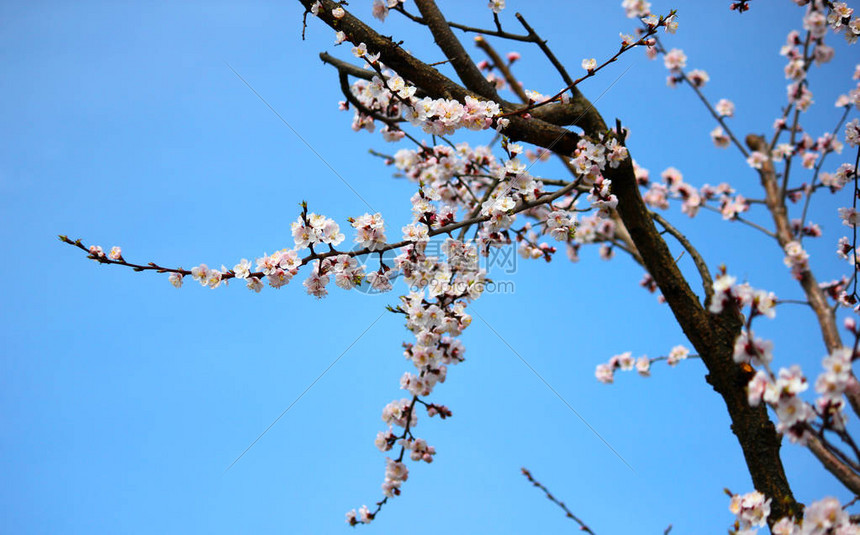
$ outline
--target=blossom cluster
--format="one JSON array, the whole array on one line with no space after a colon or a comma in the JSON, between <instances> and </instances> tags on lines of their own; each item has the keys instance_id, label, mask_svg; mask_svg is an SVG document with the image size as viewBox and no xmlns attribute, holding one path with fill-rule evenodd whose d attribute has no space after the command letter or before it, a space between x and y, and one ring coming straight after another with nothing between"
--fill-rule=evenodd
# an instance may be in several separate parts
<instances>
[{"instance_id":1,"label":"blossom cluster","mask_svg":"<svg viewBox=\"0 0 860 535\"><path fill-rule=\"evenodd\" d=\"M856 356L851 348L838 348L823 359L823 371L816 380L815 389L819 396L812 407L798 396L808 389L808 383L799 366L793 366L788 369L782 368L775 379L760 369L750 381L747 388L749 404L756 407L763 401L775 409L779 422L777 428L779 432L787 434L792 441L805 443L813 423L819 418L822 428L843 431L848 417L844 412L845 404L844 393L851 386L856 386L856 381L851 372L851 363Z\"/></svg>"},{"instance_id":2,"label":"blossom cluster","mask_svg":"<svg viewBox=\"0 0 860 535\"><path fill-rule=\"evenodd\" d=\"M799 157L801 166L806 169L815 169L820 158L832 152L841 154L843 147L842 142L830 133L825 133L815 141L808 133L804 133L796 143L778 143L771 152L753 151L747 159L748 165L754 169L761 170L769 162L779 163ZM821 175L822 184L832 188L834 192L842 187L853 169L850 164L844 164L835 176L825 173ZM850 140L848 128L846 129L846 141Z\"/></svg>"},{"instance_id":3,"label":"blossom cluster","mask_svg":"<svg viewBox=\"0 0 860 535\"><path fill-rule=\"evenodd\" d=\"M673 167L668 168L661 174L662 182L650 182L648 171L636 165L637 180L642 187L648 186L648 190L643 195L643 199L649 206L665 210L669 208L669 198L676 198L682 200L682 212L691 217L696 215L704 200L697 189L684 181L682 173ZM726 200L725 205L730 201Z\"/></svg>"},{"instance_id":4,"label":"blossom cluster","mask_svg":"<svg viewBox=\"0 0 860 535\"><path fill-rule=\"evenodd\" d=\"M474 214L475 202L481 198L478 214L490 220L480 224L476 238L481 254L487 255L489 247L510 243L512 226L522 203L532 202L543 193L543 185L527 172L528 167L516 157L523 152L518 145L508 144L509 159L503 164L497 162L490 152L480 147L472 149L462 144L455 148L450 146L422 147L417 150L401 149L389 160L422 187L412 198L414 221L404 229L404 240L422 239L427 231L452 220L458 208ZM373 131L376 119L386 122L381 134L387 141L396 141L405 137L395 122L406 119L430 134L448 134L459 128L483 129L491 126L499 111L495 103L465 97L464 102L445 99L415 98L415 89L393 71L379 70L371 82L360 80L352 84L351 93L362 105L355 110L353 128ZM567 244L569 258L577 260L579 245L596 241L607 241L601 248L603 258L611 258L613 251L610 241L615 237L598 231L614 229L614 222L607 217L617 204L617 199L611 192L611 181L601 175L606 166L616 168L629 154L617 137L601 135L595 140L583 138L572 156L571 164L580 183L589 189L587 198L602 214L592 219L591 232L584 232L582 239L575 239L577 222L572 212L565 216L564 202L568 201L568 209L576 199L569 196L549 207L538 206L524 214L535 219L544 232ZM525 257L550 259L556 248L544 243L538 243L537 234L530 232L531 222L521 229L512 231L520 245L520 254ZM524 152L530 160L543 159L548 153L531 154ZM544 96L531 92L534 101L545 100ZM520 57L512 52L507 59L512 63ZM671 26L673 21L660 19L660 25ZM567 217L567 224L562 224L558 217ZM506 119L501 118L496 122L503 127Z\"/></svg>"},{"instance_id":5,"label":"blossom cluster","mask_svg":"<svg viewBox=\"0 0 860 535\"><path fill-rule=\"evenodd\" d=\"M690 350L686 347L682 345L675 345L667 356L662 356L654 358L650 358L644 355L638 358L633 358L631 352L627 352L611 357L608 362L597 365L595 372L595 376L597 380L605 384L610 384L614 382L614 374L616 370L627 371L636 370L641 377L649 377L651 374L651 366L654 362L661 361L665 361L670 366L675 366L681 361L687 359L690 355Z\"/></svg>"},{"instance_id":6,"label":"blossom cluster","mask_svg":"<svg viewBox=\"0 0 860 535\"><path fill-rule=\"evenodd\" d=\"M465 311L467 303L481 296L483 272L475 269L476 249L474 245L448 238L443 249L445 259L425 255L426 241L417 241L404 247L394 262L416 290L401 298L401 304L394 310L406 316L406 326L415 336L415 343L405 343L403 355L415 366L416 372L405 372L399 385L413 396L393 401L383 408L382 419L389 429L377 433L375 444L383 452L388 452L396 445L401 446L398 458L387 458L382 490L386 500L400 494L402 483L408 479L409 470L402 461L407 451L411 460L431 463L437 451L423 439L414 436L413 431L418 423L417 407L422 404L429 416L449 417L452 413L446 406L427 403L423 398L431 394L436 386L446 380L449 366L463 361L465 348L457 338L471 322L471 316ZM374 513L360 509L357 514L355 509L347 513L346 521L352 525L371 522Z\"/></svg>"},{"instance_id":7,"label":"blossom cluster","mask_svg":"<svg viewBox=\"0 0 860 535\"><path fill-rule=\"evenodd\" d=\"M611 180L604 177L602 173L607 165L611 168L617 168L628 156L628 150L614 137L607 138L602 137L595 143L586 139L579 140L573 158L570 163L584 185L591 188L587 199L596 207L605 211L614 210L618 202L617 197L611 193Z\"/></svg>"},{"instance_id":8,"label":"blossom cluster","mask_svg":"<svg viewBox=\"0 0 860 535\"><path fill-rule=\"evenodd\" d=\"M794 442L805 443L808 425L815 419L815 413L809 405L798 396L808 388L807 381L798 365L794 365L787 369L781 368L776 379L772 379L768 373L759 370L751 380L747 388L748 392L748 399L751 406L758 406L762 400L774 409L778 418L777 431L786 435Z\"/></svg>"},{"instance_id":9,"label":"blossom cluster","mask_svg":"<svg viewBox=\"0 0 860 535\"><path fill-rule=\"evenodd\" d=\"M698 188L684 181L682 173L673 167L668 168L661 173L661 182L652 181L648 170L640 166L634 160L634 168L638 183L644 190L643 199L649 206L663 210L670 208L670 200L680 200L682 213L686 214L690 217L695 217L701 208L709 203L716 204L713 208L721 214L724 220L730 220L737 219L739 215L749 210L750 206L748 201L743 195L739 194L727 183L721 183L716 186L705 184Z\"/></svg>"},{"instance_id":10,"label":"blossom cluster","mask_svg":"<svg viewBox=\"0 0 860 535\"><path fill-rule=\"evenodd\" d=\"M733 495L730 502L729 508L731 512L737 516L738 527L742 530L748 530L751 528L766 526L766 521L770 514L770 505L772 500L766 497L761 493L757 491L753 491L744 495ZM740 535L743 531L737 532Z\"/></svg>"},{"instance_id":11,"label":"blossom cluster","mask_svg":"<svg viewBox=\"0 0 860 535\"><path fill-rule=\"evenodd\" d=\"M799 280L804 272L808 269L808 263L809 255L803 248L799 241L791 241L785 245L784 249L785 253L784 263L791 269L793 276Z\"/></svg>"},{"instance_id":12,"label":"blossom cluster","mask_svg":"<svg viewBox=\"0 0 860 535\"><path fill-rule=\"evenodd\" d=\"M406 0L373 0L372 9L372 13L373 17L379 19L380 21L384 21L388 14L390 9L395 8L400 4L404 3Z\"/></svg>"},{"instance_id":13,"label":"blossom cluster","mask_svg":"<svg viewBox=\"0 0 860 535\"><path fill-rule=\"evenodd\" d=\"M805 506L802 518L783 517L770 526L770 532L775 535L821 535L825 534L854 535L860 534L860 526L852 522L849 515L837 499L831 496ZM734 529L729 532L734 535L756 535L759 529L765 527L770 516L772 500L756 490L744 495L732 495L729 509L736 517Z\"/></svg>"},{"instance_id":14,"label":"blossom cluster","mask_svg":"<svg viewBox=\"0 0 860 535\"><path fill-rule=\"evenodd\" d=\"M710 307L712 313L721 313L727 306L736 306L738 311L749 307L747 324L735 341L733 355L735 362L756 369L747 386L748 403L752 406L757 406L763 401L773 408L778 419L777 430L796 442L805 443L812 424L819 420L823 429L844 430L847 417L843 410L845 406L844 392L856 382L851 371L851 364L856 356L854 350L847 348L838 348L823 359L824 370L817 379L815 389L820 395L813 406L801 399L800 394L808 389L808 382L798 365L780 369L777 375L772 374L769 366L773 358L773 345L771 341L756 337L750 327L757 316L774 317L777 300L773 293L751 288L747 283L736 284L736 278L722 272L714 282L714 294ZM846 322L846 327L856 336L856 323L851 319Z\"/></svg>"},{"instance_id":15,"label":"blossom cluster","mask_svg":"<svg viewBox=\"0 0 860 535\"><path fill-rule=\"evenodd\" d=\"M381 72L369 82L362 80L356 81L351 87L352 95L361 103L365 110L356 109L353 124L353 130L365 129L372 132L374 128L374 120L379 119L388 123L383 133L388 141L397 141L404 136L394 133L400 130L392 125L402 118L414 126L419 127L426 133L436 135L449 135L461 128L472 130L483 130L491 127L500 113L500 106L492 101L466 96L463 102L453 99L424 97L420 99L415 96L416 88L408 83L400 76L390 71ZM360 57L367 57L367 51L362 42L353 52ZM508 119L498 119L500 125L505 125ZM375 63L377 56L373 56L367 60ZM346 102L341 107L346 108Z\"/></svg>"},{"instance_id":16,"label":"blossom cluster","mask_svg":"<svg viewBox=\"0 0 860 535\"><path fill-rule=\"evenodd\" d=\"M527 163L517 157L524 151L517 145L511 144L507 147L511 158L504 162L499 162L487 147L472 147L462 142L455 147L440 145L419 150L400 149L390 161L409 178L420 185L419 191L412 197L413 223L404 228L404 239L411 241L423 238L429 229L450 223L458 210L477 214L489 219L480 225L476 237L480 255L487 255L490 247L497 247L511 242L510 230L517 218L517 212L522 204L533 202L544 193L544 186L540 180L529 173ZM526 216L535 220L545 233L560 241L570 243L576 234L577 215L561 207L572 203L572 197L566 195L555 204L538 205L522 212ZM533 259L555 251L549 245L536 243L537 233L527 233L533 227L531 222L515 232L520 243L520 253ZM590 151L605 164L606 158L595 145ZM599 176L600 168L595 166L594 177ZM622 152L616 148L609 153L613 155Z\"/></svg>"}]
</instances>

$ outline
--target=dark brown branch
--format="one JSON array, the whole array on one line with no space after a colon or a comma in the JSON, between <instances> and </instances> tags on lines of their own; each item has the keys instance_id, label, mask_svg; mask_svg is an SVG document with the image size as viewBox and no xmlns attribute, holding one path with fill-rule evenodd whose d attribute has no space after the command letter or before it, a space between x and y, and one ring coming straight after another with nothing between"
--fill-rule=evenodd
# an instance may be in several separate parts
<instances>
[{"instance_id":1,"label":"dark brown branch","mask_svg":"<svg viewBox=\"0 0 860 535\"><path fill-rule=\"evenodd\" d=\"M705 303L709 304L713 296L713 281L706 263L698 251L681 232L660 215L655 212L651 212L652 218L665 228L667 232L677 239L678 241L691 256L702 279L703 288L706 296Z\"/></svg>"},{"instance_id":2,"label":"dark brown branch","mask_svg":"<svg viewBox=\"0 0 860 535\"><path fill-rule=\"evenodd\" d=\"M423 17L425 23L433 35L436 43L450 61L459 78L463 81L466 88L488 99L500 102L500 98L493 84L487 80L469 56L460 42L451 30L441 11L433 0L414 0Z\"/></svg>"},{"instance_id":3,"label":"dark brown branch","mask_svg":"<svg viewBox=\"0 0 860 535\"><path fill-rule=\"evenodd\" d=\"M520 13L515 14L517 19L529 33L529 38L538 46L560 75L567 86L575 86L574 81L567 72L565 68L547 45L547 41L543 40L526 21ZM573 88L574 97L580 91L575 88Z\"/></svg>"},{"instance_id":4,"label":"dark brown branch","mask_svg":"<svg viewBox=\"0 0 860 535\"><path fill-rule=\"evenodd\" d=\"M797 515L801 509L794 498L787 480L780 456L780 440L764 406L750 407L744 388L751 378L751 372L740 367L733 361L733 346L743 324L737 312L728 311L718 316L708 314L701 305L677 267L665 243L651 221L648 209L641 197L629 157L617 169L606 169L606 177L612 180L612 190L619 199L617 209L648 270L660 289L680 326L701 357L709 372L706 379L723 398L732 422L732 429L740 445L755 488L772 499L773 518Z\"/></svg>"},{"instance_id":5,"label":"dark brown branch","mask_svg":"<svg viewBox=\"0 0 860 535\"><path fill-rule=\"evenodd\" d=\"M331 10L341 6L330 0L319 0L322 4L319 18L333 29L343 31L353 43L365 43L371 53L380 53L382 62L432 98L454 98L464 103L466 95L481 100L481 95L467 89L454 82L435 69L422 62L407 52L389 38L382 36L347 11L341 19L335 19L331 14ZM509 125L504 129L504 133L513 141L523 141L544 147L551 146L558 152L572 155L580 138L578 134L542 120L536 116L528 120L518 117L511 117ZM298 0L308 10L315 0ZM502 102L503 108L512 109L509 104ZM572 112L568 110L567 115L571 116Z\"/></svg>"},{"instance_id":6,"label":"dark brown branch","mask_svg":"<svg viewBox=\"0 0 860 535\"><path fill-rule=\"evenodd\" d=\"M369 81L376 75L373 71L361 68L355 65L336 58L326 52L321 52L319 56L322 61L335 67L340 71L348 74L354 77L360 78Z\"/></svg>"}]
</instances>

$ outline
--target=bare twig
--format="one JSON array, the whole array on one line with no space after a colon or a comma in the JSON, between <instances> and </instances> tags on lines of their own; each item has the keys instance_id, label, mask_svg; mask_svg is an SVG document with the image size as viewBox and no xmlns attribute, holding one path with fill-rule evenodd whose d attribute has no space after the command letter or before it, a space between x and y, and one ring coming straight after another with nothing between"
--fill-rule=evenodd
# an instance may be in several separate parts
<instances>
[{"instance_id":1,"label":"bare twig","mask_svg":"<svg viewBox=\"0 0 860 535\"><path fill-rule=\"evenodd\" d=\"M547 488L533 477L529 470L525 468L521 468L523 475L536 487L543 491L548 499L560 507L565 513L567 517L575 521L580 526L580 530L591 535L595 535L593 531L580 519L572 513L564 503L553 496Z\"/></svg>"},{"instance_id":2,"label":"bare twig","mask_svg":"<svg viewBox=\"0 0 860 535\"><path fill-rule=\"evenodd\" d=\"M656 212L651 212L651 217L667 230L666 231L678 240L678 241L691 256L702 279L703 288L705 293L705 302L709 303L713 296L713 281L706 263L698 251L680 231L672 225L664 218Z\"/></svg>"},{"instance_id":3,"label":"bare twig","mask_svg":"<svg viewBox=\"0 0 860 535\"><path fill-rule=\"evenodd\" d=\"M511 33L500 30L492 30L477 28L454 22L448 20L447 24L452 28L458 29L465 32L475 33L523 42L532 42L531 36L525 36ZM414 22L424 25L428 24L424 19L405 10L402 4L391 9L399 12Z\"/></svg>"},{"instance_id":4,"label":"bare twig","mask_svg":"<svg viewBox=\"0 0 860 535\"><path fill-rule=\"evenodd\" d=\"M560 75L567 86L574 86L575 83L568 73L565 68L547 45L547 41L543 40L534 30L520 13L516 13L515 15L517 19L529 33L530 40L538 45L538 46Z\"/></svg>"},{"instance_id":5,"label":"bare twig","mask_svg":"<svg viewBox=\"0 0 860 535\"><path fill-rule=\"evenodd\" d=\"M860 476L852 470L829 451L815 434L811 432L807 434L807 446L827 470L829 471L852 492L855 494L860 494Z\"/></svg>"},{"instance_id":6,"label":"bare twig","mask_svg":"<svg viewBox=\"0 0 860 535\"><path fill-rule=\"evenodd\" d=\"M451 63L458 76L467 88L488 99L499 101L499 97L494 85L487 80L469 56L460 42L451 30L441 11L433 0L415 0L416 5L421 13L426 24L433 35L436 43Z\"/></svg>"},{"instance_id":7,"label":"bare twig","mask_svg":"<svg viewBox=\"0 0 860 535\"><path fill-rule=\"evenodd\" d=\"M698 86L691 81L683 69L679 69L680 76L694 92L701 101L712 116L720 125L727 134L733 143L745 157L749 157L749 153L742 143L737 139L732 130L721 115L713 107ZM655 38L656 42L657 51L665 55L666 51L660 42L659 38Z\"/></svg>"}]
</instances>

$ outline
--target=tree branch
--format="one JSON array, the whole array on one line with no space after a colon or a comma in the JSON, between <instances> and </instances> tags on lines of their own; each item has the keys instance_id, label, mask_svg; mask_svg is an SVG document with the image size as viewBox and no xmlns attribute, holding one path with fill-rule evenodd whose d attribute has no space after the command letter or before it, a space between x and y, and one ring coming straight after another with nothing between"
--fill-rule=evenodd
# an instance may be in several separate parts
<instances>
[{"instance_id":1,"label":"tree branch","mask_svg":"<svg viewBox=\"0 0 860 535\"><path fill-rule=\"evenodd\" d=\"M811 270L808 267L799 272L799 281L818 320L821 332L827 351L830 352L843 345L836 325L835 316L828 305L824 294ZM785 204L772 161L767 160L759 172L761 182L766 194L766 205L771 214L775 224L776 237L780 246L783 250L787 244L794 240L794 237ZM767 151L767 144L763 137L751 134L746 137L747 146L753 151Z\"/></svg>"},{"instance_id":2,"label":"tree branch","mask_svg":"<svg viewBox=\"0 0 860 535\"><path fill-rule=\"evenodd\" d=\"M448 25L453 28L461 30L465 32L477 33L485 35L498 37L511 40L526 42L532 42L531 36L525 36L511 33L500 30L492 30L477 28L454 22L448 21ZM401 3L392 9L399 12L414 22L424 25L426 25L426 21L422 18L406 11Z\"/></svg>"},{"instance_id":3,"label":"tree branch","mask_svg":"<svg viewBox=\"0 0 860 535\"><path fill-rule=\"evenodd\" d=\"M465 87L486 98L498 102L502 102L493 84L487 80L469 56L460 42L451 30L441 11L433 0L415 0L416 5L421 13L425 23L433 35L436 43L450 61L458 76L464 83Z\"/></svg>"},{"instance_id":4,"label":"tree branch","mask_svg":"<svg viewBox=\"0 0 860 535\"><path fill-rule=\"evenodd\" d=\"M475 38L475 45L485 52L494 66L501 72L511 89L523 103L528 103L529 99L524 90L517 80L513 77L512 73L507 64L489 43L488 41L479 36Z\"/></svg>"},{"instance_id":5,"label":"tree branch","mask_svg":"<svg viewBox=\"0 0 860 535\"><path fill-rule=\"evenodd\" d=\"M564 502L560 501L552 495L552 493L542 484L533 477L529 470L525 468L521 468L521 472L529 481L534 486L542 490L548 499L560 507L565 513L567 518L574 520L579 525L582 532L595 535L593 531L580 519L570 511Z\"/></svg>"},{"instance_id":6,"label":"tree branch","mask_svg":"<svg viewBox=\"0 0 860 535\"><path fill-rule=\"evenodd\" d=\"M773 500L774 517L796 516L800 509L794 498L787 481L779 454L780 441L764 407L750 407L744 389L750 378L733 360L733 345L742 325L739 315L729 311L719 316L710 315L704 309L678 268L665 242L655 227L647 207L641 197L630 157L615 168L607 168L604 175L612 181L612 191L618 198L617 210L643 260L644 265L659 287L679 324L707 366L709 373L706 379L724 399L732 421L732 428L741 446L755 487ZM384 63L433 97L463 99L468 95L477 98L481 96L456 84L440 73L407 53L390 39L382 37L348 12L340 19L334 19L329 12L337 5L330 0L321 0L320 18L335 29L344 31L351 41L365 43L370 51L379 52ZM513 115L504 131L512 140L522 140L569 156L575 151L579 136L554 124L541 120L536 113L529 121ZM603 119L591 105L584 103L588 134L608 131ZM314 0L299 0L308 9ZM511 110L504 102L503 108Z\"/></svg>"},{"instance_id":7,"label":"tree branch","mask_svg":"<svg viewBox=\"0 0 860 535\"><path fill-rule=\"evenodd\" d=\"M344 16L337 20L330 14L333 9L341 6L331 0L319 0L322 6L319 12L319 18L333 29L343 31L348 37L350 41L356 44L364 42L369 50L374 53L378 52L384 64L433 98L454 98L464 103L466 96L481 99L482 95L469 90L452 81L435 69L417 59L387 37L382 36L346 10ZM573 154L580 136L563 128L540 119L536 115L530 119L524 119L520 117L510 117L510 123L503 131L513 141L523 141L544 147L551 147L558 152L565 154ZM298 0L308 10L316 0ZM501 102L502 107L508 111L514 109L509 103Z\"/></svg>"},{"instance_id":8,"label":"tree branch","mask_svg":"<svg viewBox=\"0 0 860 535\"><path fill-rule=\"evenodd\" d=\"M847 488L856 495L860 495L860 477L846 465L840 461L830 452L826 448L819 438L810 431L807 435L807 447L818 459L826 469L830 472Z\"/></svg>"},{"instance_id":9,"label":"tree branch","mask_svg":"<svg viewBox=\"0 0 860 535\"><path fill-rule=\"evenodd\" d=\"M786 477L780 456L780 440L764 406L750 407L744 390L752 375L733 361L734 342L742 327L742 320L736 312L727 311L720 315L710 315L703 308L677 267L665 243L653 224L647 207L641 197L630 157L617 168L606 170L606 176L612 180L612 190L619 199L617 209L649 272L656 282L682 329L701 357L709 372L706 379L723 398L732 421L732 429L740 444L755 488L773 499L774 518L797 515L802 508L794 498Z\"/></svg>"},{"instance_id":10,"label":"tree branch","mask_svg":"<svg viewBox=\"0 0 860 535\"><path fill-rule=\"evenodd\" d=\"M706 304L710 303L714 293L713 286L713 281L706 263L698 251L680 231L669 223L668 221L656 212L651 212L652 218L665 228L667 232L677 239L678 241L691 256L702 279L703 287L706 298L705 299Z\"/></svg>"},{"instance_id":11,"label":"tree branch","mask_svg":"<svg viewBox=\"0 0 860 535\"><path fill-rule=\"evenodd\" d=\"M547 41L543 40L534 30L520 13L514 14L518 20L528 32L530 38L538 46L560 75L567 86L573 86L575 82L547 45ZM579 90L574 87L572 91L575 97Z\"/></svg>"}]
</instances>

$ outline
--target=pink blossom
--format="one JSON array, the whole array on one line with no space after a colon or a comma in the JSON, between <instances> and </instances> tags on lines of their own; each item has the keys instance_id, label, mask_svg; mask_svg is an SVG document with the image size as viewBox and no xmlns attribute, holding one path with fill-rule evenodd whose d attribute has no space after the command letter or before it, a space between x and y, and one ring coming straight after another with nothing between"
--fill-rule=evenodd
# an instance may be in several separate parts
<instances>
[{"instance_id":1,"label":"pink blossom","mask_svg":"<svg viewBox=\"0 0 860 535\"><path fill-rule=\"evenodd\" d=\"M747 163L753 168L758 170L762 169L765 163L769 161L768 155L762 152L758 151L753 151L747 159Z\"/></svg>"},{"instance_id":2,"label":"pink blossom","mask_svg":"<svg viewBox=\"0 0 860 535\"><path fill-rule=\"evenodd\" d=\"M850 123L846 124L845 131L845 139L849 146L853 147L857 147L860 143L860 119L855 118Z\"/></svg>"},{"instance_id":3,"label":"pink blossom","mask_svg":"<svg viewBox=\"0 0 860 535\"><path fill-rule=\"evenodd\" d=\"M712 130L710 134L713 142L719 148L724 148L728 147L730 143L730 139L721 126L717 126Z\"/></svg>"},{"instance_id":4,"label":"pink blossom","mask_svg":"<svg viewBox=\"0 0 860 535\"><path fill-rule=\"evenodd\" d=\"M386 0L374 0L372 7L372 16L380 20L380 21L384 21L388 14L389 9Z\"/></svg>"},{"instance_id":5,"label":"pink blossom","mask_svg":"<svg viewBox=\"0 0 860 535\"><path fill-rule=\"evenodd\" d=\"M596 378L601 382L607 384L613 383L614 379L614 374L613 367L607 364L601 364L597 366L595 373Z\"/></svg>"},{"instance_id":6,"label":"pink blossom","mask_svg":"<svg viewBox=\"0 0 860 535\"><path fill-rule=\"evenodd\" d=\"M177 288L181 288L183 280L183 275L180 273L175 273L175 272L170 274L168 278L170 283Z\"/></svg>"},{"instance_id":7,"label":"pink blossom","mask_svg":"<svg viewBox=\"0 0 860 535\"><path fill-rule=\"evenodd\" d=\"M628 18L639 18L644 17L650 14L651 6L650 2L643 0L623 0L622 5Z\"/></svg>"},{"instance_id":8,"label":"pink blossom","mask_svg":"<svg viewBox=\"0 0 860 535\"><path fill-rule=\"evenodd\" d=\"M505 7L505 0L490 0L488 7L496 14L500 13Z\"/></svg>"},{"instance_id":9,"label":"pink blossom","mask_svg":"<svg viewBox=\"0 0 860 535\"><path fill-rule=\"evenodd\" d=\"M700 69L696 69L691 71L686 75L690 83L695 87L700 88L704 86L710 79L708 73Z\"/></svg>"},{"instance_id":10,"label":"pink blossom","mask_svg":"<svg viewBox=\"0 0 860 535\"><path fill-rule=\"evenodd\" d=\"M770 507L771 499L767 498L761 493L757 491L752 492L744 495L734 495L731 500L729 508L731 512L737 516L741 528L758 527L764 526L770 514Z\"/></svg>"},{"instance_id":11,"label":"pink blossom","mask_svg":"<svg viewBox=\"0 0 860 535\"><path fill-rule=\"evenodd\" d=\"M666 53L664 57L664 63L666 68L672 71L683 69L686 65L687 58L682 50L675 48Z\"/></svg>"},{"instance_id":12,"label":"pink blossom","mask_svg":"<svg viewBox=\"0 0 860 535\"><path fill-rule=\"evenodd\" d=\"M735 105L730 101L726 99L720 99L715 106L715 109L720 116L727 117L734 117Z\"/></svg>"},{"instance_id":13,"label":"pink blossom","mask_svg":"<svg viewBox=\"0 0 860 535\"><path fill-rule=\"evenodd\" d=\"M748 402L750 406L758 406L761 401L769 382L767 374L763 371L759 370L750 381L747 387Z\"/></svg>"},{"instance_id":14,"label":"pink blossom","mask_svg":"<svg viewBox=\"0 0 860 535\"><path fill-rule=\"evenodd\" d=\"M674 366L678 364L681 360L685 360L689 354L689 349L682 345L676 345L670 352L667 359L667 364L670 366Z\"/></svg>"},{"instance_id":15,"label":"pink blossom","mask_svg":"<svg viewBox=\"0 0 860 535\"><path fill-rule=\"evenodd\" d=\"M755 365L763 365L772 361L773 357L773 342L755 337L752 332L742 331L735 341L733 356L735 362L740 363L746 362Z\"/></svg>"}]
</instances>

